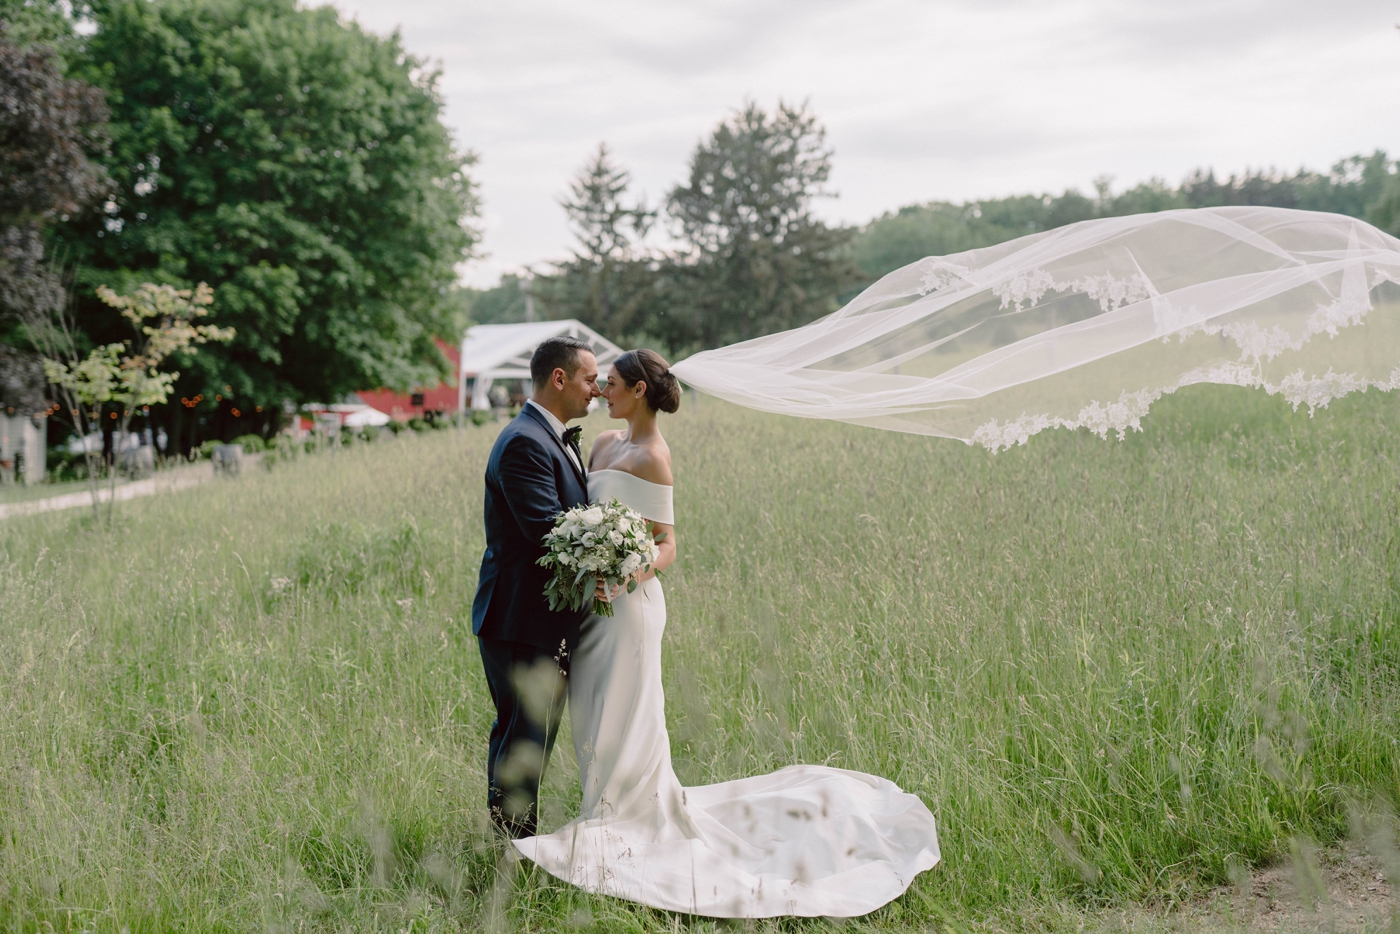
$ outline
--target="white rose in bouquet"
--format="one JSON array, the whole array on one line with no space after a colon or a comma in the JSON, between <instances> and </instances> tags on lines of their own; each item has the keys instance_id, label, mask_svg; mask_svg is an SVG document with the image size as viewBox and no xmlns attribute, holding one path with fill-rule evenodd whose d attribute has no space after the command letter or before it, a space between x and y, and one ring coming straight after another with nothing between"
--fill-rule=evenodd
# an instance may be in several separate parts
<instances>
[{"instance_id":1,"label":"white rose in bouquet","mask_svg":"<svg viewBox=\"0 0 1400 934\"><path fill-rule=\"evenodd\" d=\"M536 563L553 570L553 576L544 590L551 609L582 609L591 598L594 612L605 617L614 615L611 604L594 596L599 579L609 588L625 584L629 594L637 587L636 572L649 570L659 554L656 542L648 532L646 519L615 499L608 503L575 507L556 517L554 529L545 537L546 554Z\"/></svg>"}]
</instances>

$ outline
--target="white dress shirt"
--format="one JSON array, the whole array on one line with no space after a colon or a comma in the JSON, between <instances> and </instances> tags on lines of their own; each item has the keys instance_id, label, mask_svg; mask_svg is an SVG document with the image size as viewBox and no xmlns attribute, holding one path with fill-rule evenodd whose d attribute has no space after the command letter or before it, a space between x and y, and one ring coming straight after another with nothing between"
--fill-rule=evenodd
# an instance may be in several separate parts
<instances>
[{"instance_id":1,"label":"white dress shirt","mask_svg":"<svg viewBox=\"0 0 1400 934\"><path fill-rule=\"evenodd\" d=\"M527 400L525 404L533 407L543 414L548 423L562 443L566 426L555 415L533 400ZM564 447L569 458L582 473L583 469L573 449L565 443Z\"/></svg>"}]
</instances>

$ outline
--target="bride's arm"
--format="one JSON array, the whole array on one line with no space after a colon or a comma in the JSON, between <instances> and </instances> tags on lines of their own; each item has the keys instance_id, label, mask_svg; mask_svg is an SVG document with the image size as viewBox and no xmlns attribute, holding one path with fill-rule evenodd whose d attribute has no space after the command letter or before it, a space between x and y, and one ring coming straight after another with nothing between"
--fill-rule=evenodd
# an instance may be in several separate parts
<instances>
[{"instance_id":1,"label":"bride's arm","mask_svg":"<svg viewBox=\"0 0 1400 934\"><path fill-rule=\"evenodd\" d=\"M632 472L643 480L669 486L674 483L671 471L669 451L663 444L645 450L639 461L633 464ZM677 553L674 525L652 521L652 534L657 543L659 554L650 571L639 573L637 579L639 583L655 576L657 571L663 571L675 561Z\"/></svg>"},{"instance_id":2,"label":"bride's arm","mask_svg":"<svg viewBox=\"0 0 1400 934\"><path fill-rule=\"evenodd\" d=\"M675 560L677 553L674 526L661 523L651 523L653 538L657 540L658 557L649 571L639 573L635 576L640 584L655 576L657 571L663 571L671 565Z\"/></svg>"}]
</instances>

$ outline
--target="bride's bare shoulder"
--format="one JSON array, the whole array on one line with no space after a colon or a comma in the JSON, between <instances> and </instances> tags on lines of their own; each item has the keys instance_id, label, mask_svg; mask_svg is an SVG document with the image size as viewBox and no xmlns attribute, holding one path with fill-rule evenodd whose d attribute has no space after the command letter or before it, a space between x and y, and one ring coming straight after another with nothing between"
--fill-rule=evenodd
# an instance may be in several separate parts
<instances>
[{"instance_id":1,"label":"bride's bare shoulder","mask_svg":"<svg viewBox=\"0 0 1400 934\"><path fill-rule=\"evenodd\" d=\"M674 483L671 467L670 449L663 443L658 445L650 445L639 450L630 460L628 470L639 478L654 483L670 486Z\"/></svg>"}]
</instances>

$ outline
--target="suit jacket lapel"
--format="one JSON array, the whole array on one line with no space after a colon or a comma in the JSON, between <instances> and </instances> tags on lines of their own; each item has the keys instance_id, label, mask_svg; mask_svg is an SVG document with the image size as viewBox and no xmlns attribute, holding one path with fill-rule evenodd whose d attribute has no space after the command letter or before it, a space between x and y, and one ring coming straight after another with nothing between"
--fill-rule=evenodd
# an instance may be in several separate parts
<instances>
[{"instance_id":1,"label":"suit jacket lapel","mask_svg":"<svg viewBox=\"0 0 1400 934\"><path fill-rule=\"evenodd\" d=\"M556 433L543 414L536 410L535 406L526 404L523 408L523 412L528 413L545 431L552 438L563 454L564 458L586 490L587 486L586 471L583 469L581 451L579 455L579 462L576 466L570 451L563 441Z\"/></svg>"}]
</instances>

